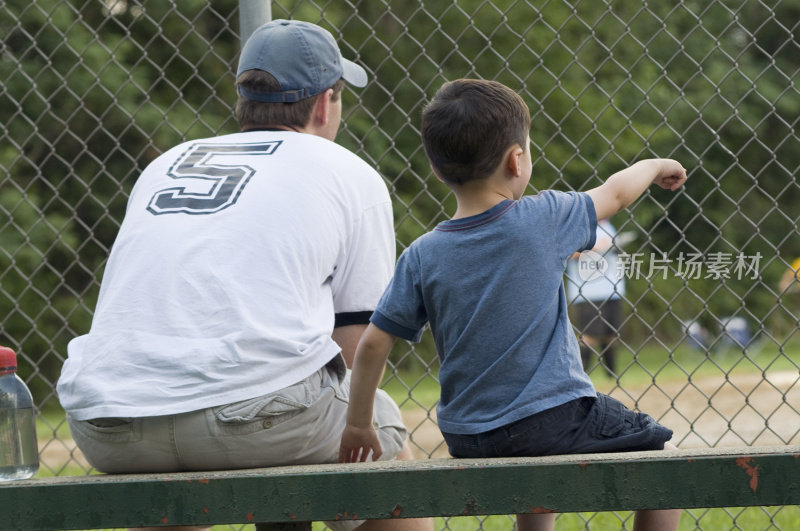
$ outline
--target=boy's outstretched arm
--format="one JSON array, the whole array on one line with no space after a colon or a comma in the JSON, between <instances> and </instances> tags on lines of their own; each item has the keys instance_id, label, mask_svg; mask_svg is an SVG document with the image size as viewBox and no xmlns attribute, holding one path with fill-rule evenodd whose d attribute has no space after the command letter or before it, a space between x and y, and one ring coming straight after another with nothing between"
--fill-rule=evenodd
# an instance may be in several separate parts
<instances>
[{"instance_id":1,"label":"boy's outstretched arm","mask_svg":"<svg viewBox=\"0 0 800 531\"><path fill-rule=\"evenodd\" d=\"M339 462L364 462L372 450L372 460L376 460L381 456L382 451L378 437L372 423L373 407L376 391L382 379L386 363L396 338L370 323L361 338L356 349L350 387L350 394L346 425L343 432L339 455Z\"/></svg>"},{"instance_id":2,"label":"boy's outstretched arm","mask_svg":"<svg viewBox=\"0 0 800 531\"><path fill-rule=\"evenodd\" d=\"M637 162L629 167L614 174L601 185L587 192L593 200L598 220L612 216L632 203L652 184L674 191L684 184L687 178L686 170L677 161L670 159L648 159Z\"/></svg>"}]
</instances>

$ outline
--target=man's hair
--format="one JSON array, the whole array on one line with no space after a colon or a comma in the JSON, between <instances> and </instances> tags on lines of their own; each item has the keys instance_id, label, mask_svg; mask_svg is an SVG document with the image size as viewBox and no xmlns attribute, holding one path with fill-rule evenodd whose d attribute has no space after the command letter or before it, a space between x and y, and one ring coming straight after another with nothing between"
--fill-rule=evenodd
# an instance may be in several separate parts
<instances>
[{"instance_id":1,"label":"man's hair","mask_svg":"<svg viewBox=\"0 0 800 531\"><path fill-rule=\"evenodd\" d=\"M422 115L422 139L424 148L431 165L438 176L448 183L460 185L470 181L486 178L493 173L500 163L507 150L515 144L528 150L527 142L531 121L528 107L519 95L499 82L473 79L459 79L444 84L425 108Z\"/></svg>"},{"instance_id":2,"label":"man's hair","mask_svg":"<svg viewBox=\"0 0 800 531\"><path fill-rule=\"evenodd\" d=\"M249 100L239 94L235 107L235 116L241 128L250 127L259 127L282 126L303 128L308 124L314 103L319 95L314 96L290 103L267 103ZM281 88L278 82L271 74L261 70L247 70L237 77L236 85L253 92L280 92ZM331 87L334 91L333 98L335 102L339 98L345 83L341 78Z\"/></svg>"}]
</instances>

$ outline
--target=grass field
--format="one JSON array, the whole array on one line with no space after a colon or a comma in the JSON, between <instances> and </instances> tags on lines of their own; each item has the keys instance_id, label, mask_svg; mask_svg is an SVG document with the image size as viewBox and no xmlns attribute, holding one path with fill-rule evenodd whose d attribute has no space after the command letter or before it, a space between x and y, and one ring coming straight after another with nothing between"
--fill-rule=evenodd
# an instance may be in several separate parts
<instances>
[{"instance_id":1,"label":"grass field","mask_svg":"<svg viewBox=\"0 0 800 531\"><path fill-rule=\"evenodd\" d=\"M720 348L708 353L680 345L671 351L655 342L651 342L635 352L627 348L620 348L617 353L618 379L610 379L599 366L589 374L597 389L605 393L613 387L630 388L641 388L654 382L663 383L714 376L720 376L744 373L767 373L777 371L796 371L800 375L800 340L795 340L779 348L773 343L759 341L746 349ZM439 386L434 374L429 374L418 371L389 374L388 370L383 387L404 408L433 407L438 400Z\"/></svg>"}]
</instances>

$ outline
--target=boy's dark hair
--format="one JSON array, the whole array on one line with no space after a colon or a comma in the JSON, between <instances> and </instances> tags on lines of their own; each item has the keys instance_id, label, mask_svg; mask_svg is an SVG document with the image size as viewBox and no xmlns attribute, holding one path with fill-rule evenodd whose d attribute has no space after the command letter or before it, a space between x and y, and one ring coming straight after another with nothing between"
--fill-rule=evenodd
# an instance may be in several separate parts
<instances>
[{"instance_id":1,"label":"boy's dark hair","mask_svg":"<svg viewBox=\"0 0 800 531\"><path fill-rule=\"evenodd\" d=\"M443 84L423 111L421 132L424 149L431 164L438 176L448 183L461 185L469 181L487 178L497 167L508 149L516 143L524 149L528 149L527 141L531 122L529 109L520 96L509 88L499 82L474 79L460 79Z\"/></svg>"},{"instance_id":2,"label":"boy's dark hair","mask_svg":"<svg viewBox=\"0 0 800 531\"><path fill-rule=\"evenodd\" d=\"M235 107L235 115L240 127L271 126L305 127L308 123L314 103L319 95L314 96L290 103L266 103L247 99L239 94ZM281 90L280 84L272 75L262 70L247 70L237 77L236 84L254 92L277 92ZM334 92L333 97L335 102L340 96L345 83L343 79L339 79L333 87Z\"/></svg>"}]
</instances>

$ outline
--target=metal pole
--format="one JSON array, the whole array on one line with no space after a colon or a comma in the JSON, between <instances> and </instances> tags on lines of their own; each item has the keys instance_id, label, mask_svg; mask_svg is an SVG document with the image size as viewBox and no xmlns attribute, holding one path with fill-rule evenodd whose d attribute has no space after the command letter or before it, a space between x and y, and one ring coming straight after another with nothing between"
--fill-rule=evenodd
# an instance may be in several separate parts
<instances>
[{"instance_id":1,"label":"metal pole","mask_svg":"<svg viewBox=\"0 0 800 531\"><path fill-rule=\"evenodd\" d=\"M242 46L255 30L261 25L271 20L271 0L239 0L240 26L240 40Z\"/></svg>"}]
</instances>

